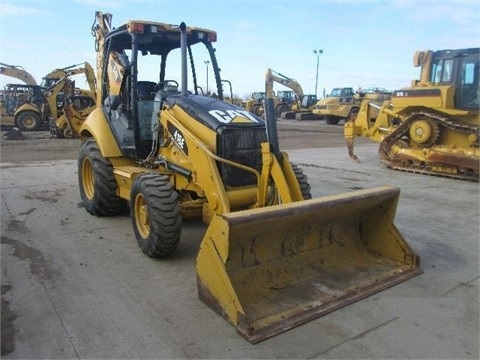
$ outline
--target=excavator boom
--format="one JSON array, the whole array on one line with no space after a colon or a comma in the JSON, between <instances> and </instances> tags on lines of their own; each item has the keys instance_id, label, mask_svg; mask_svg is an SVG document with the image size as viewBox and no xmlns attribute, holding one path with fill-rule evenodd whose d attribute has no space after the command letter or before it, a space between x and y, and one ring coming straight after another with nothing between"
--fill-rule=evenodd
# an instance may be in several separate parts
<instances>
[{"instance_id":1,"label":"excavator boom","mask_svg":"<svg viewBox=\"0 0 480 360\"><path fill-rule=\"evenodd\" d=\"M11 77L15 78L24 82L28 85L37 85L37 83L34 77L22 67L20 66L4 64L5 63L0 63L0 74Z\"/></svg>"},{"instance_id":2,"label":"excavator boom","mask_svg":"<svg viewBox=\"0 0 480 360\"><path fill-rule=\"evenodd\" d=\"M302 87L296 80L288 77L271 69L268 69L265 81L268 83L267 87L273 87L274 82L278 83L293 90L295 94L295 103L290 107L282 103L275 104L275 112L276 116L285 119L312 120L320 119L319 117L311 112L310 107L316 103L316 96L312 95L305 95Z\"/></svg>"}]
</instances>

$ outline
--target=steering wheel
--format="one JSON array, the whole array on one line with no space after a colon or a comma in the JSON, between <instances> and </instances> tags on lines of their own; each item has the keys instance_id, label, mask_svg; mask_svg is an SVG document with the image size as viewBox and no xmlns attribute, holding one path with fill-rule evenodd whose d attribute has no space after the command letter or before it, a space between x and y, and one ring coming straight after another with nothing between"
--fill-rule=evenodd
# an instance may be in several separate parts
<instances>
[{"instance_id":1,"label":"steering wheel","mask_svg":"<svg viewBox=\"0 0 480 360\"><path fill-rule=\"evenodd\" d=\"M177 81L173 80L164 80L157 83L156 87L157 91L160 90L164 90L168 88L172 88L174 87L178 90L179 85Z\"/></svg>"}]
</instances>

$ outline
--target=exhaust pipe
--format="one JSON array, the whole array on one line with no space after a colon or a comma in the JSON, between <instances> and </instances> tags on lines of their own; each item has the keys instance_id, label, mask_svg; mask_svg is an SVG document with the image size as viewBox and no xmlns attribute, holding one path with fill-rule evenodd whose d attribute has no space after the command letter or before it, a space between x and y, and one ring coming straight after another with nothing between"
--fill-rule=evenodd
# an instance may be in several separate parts
<instances>
[{"instance_id":1,"label":"exhaust pipe","mask_svg":"<svg viewBox=\"0 0 480 360\"><path fill-rule=\"evenodd\" d=\"M186 96L187 94L188 89L187 68L187 37L186 26L185 22L180 23L181 37L181 96Z\"/></svg>"}]
</instances>

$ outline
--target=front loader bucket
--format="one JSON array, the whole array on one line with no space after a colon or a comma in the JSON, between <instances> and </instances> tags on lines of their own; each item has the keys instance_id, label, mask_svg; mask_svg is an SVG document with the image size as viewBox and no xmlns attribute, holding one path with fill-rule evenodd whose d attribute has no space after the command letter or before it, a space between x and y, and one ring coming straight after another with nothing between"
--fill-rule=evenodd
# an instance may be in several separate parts
<instances>
[{"instance_id":1,"label":"front loader bucket","mask_svg":"<svg viewBox=\"0 0 480 360\"><path fill-rule=\"evenodd\" d=\"M258 209L234 212L214 217L208 228L197 257L197 285L200 299L235 326L240 334L252 343L256 343L373 294L422 273L419 267L419 257L414 254L393 223L400 190L392 187L380 187L371 189Z\"/></svg>"}]
</instances>

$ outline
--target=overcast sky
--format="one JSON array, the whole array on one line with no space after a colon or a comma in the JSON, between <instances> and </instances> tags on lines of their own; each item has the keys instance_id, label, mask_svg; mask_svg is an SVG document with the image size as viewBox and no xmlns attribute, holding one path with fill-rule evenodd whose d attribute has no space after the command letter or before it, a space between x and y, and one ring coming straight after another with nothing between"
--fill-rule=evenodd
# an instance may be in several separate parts
<instances>
[{"instance_id":1,"label":"overcast sky","mask_svg":"<svg viewBox=\"0 0 480 360\"><path fill-rule=\"evenodd\" d=\"M0 0L0 62L12 65L21 65L40 82L42 77L53 69L87 61L95 67L94 39L90 31L96 10L113 13L113 26L119 26L131 19L148 20L179 24L183 21L188 25L207 28L217 31L216 53L222 72L222 78L230 80L235 94L244 97L254 91L264 91L264 73L270 68L298 81L306 93L315 93L317 56L312 50L324 50L319 58L318 83L318 96L326 89L327 93L334 87L350 86L356 88L381 87L393 90L409 85L411 80L419 77L419 69L412 66L413 56L416 50L480 47L480 1L413 0L383 1L312 0L308 1L294 0L193 1L171 0L167 1L77 0L64 1ZM206 82L206 69L202 66L198 71L201 85ZM0 75L0 87L17 80ZM275 90L286 90L283 86L275 84ZM77 86L84 87L77 79Z\"/></svg>"}]
</instances>

